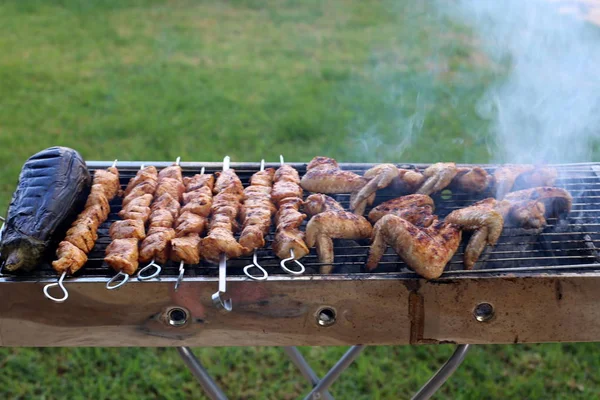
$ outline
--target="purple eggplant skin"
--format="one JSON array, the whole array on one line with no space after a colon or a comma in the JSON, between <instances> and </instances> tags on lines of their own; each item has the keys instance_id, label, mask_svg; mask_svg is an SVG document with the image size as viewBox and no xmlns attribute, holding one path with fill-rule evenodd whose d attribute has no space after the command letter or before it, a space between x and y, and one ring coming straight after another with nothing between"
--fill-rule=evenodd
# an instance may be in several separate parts
<instances>
[{"instance_id":1,"label":"purple eggplant skin","mask_svg":"<svg viewBox=\"0 0 600 400\"><path fill-rule=\"evenodd\" d=\"M64 147L51 147L34 155L27 160L20 173L18 185L10 203L0 245L0 265L4 264L2 270L11 272L19 270L30 271L40 264L43 258L51 252L59 240L63 240L65 232L83 208L90 190L91 178L85 162L77 151Z\"/></svg>"}]
</instances>

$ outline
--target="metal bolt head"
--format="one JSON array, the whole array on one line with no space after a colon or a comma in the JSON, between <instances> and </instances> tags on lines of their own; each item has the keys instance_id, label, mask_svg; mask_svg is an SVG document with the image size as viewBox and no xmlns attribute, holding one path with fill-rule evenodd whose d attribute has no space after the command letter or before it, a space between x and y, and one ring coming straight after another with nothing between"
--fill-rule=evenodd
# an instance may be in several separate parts
<instances>
[{"instance_id":1,"label":"metal bolt head","mask_svg":"<svg viewBox=\"0 0 600 400\"><path fill-rule=\"evenodd\" d=\"M174 327L179 327L184 325L187 323L189 315L187 311L181 308L173 308L167 312L167 316L168 324Z\"/></svg>"},{"instance_id":2,"label":"metal bolt head","mask_svg":"<svg viewBox=\"0 0 600 400\"><path fill-rule=\"evenodd\" d=\"M331 308L327 307L319 310L316 315L316 321L319 326L327 327L328 326L335 324L336 320L336 311Z\"/></svg>"},{"instance_id":3,"label":"metal bolt head","mask_svg":"<svg viewBox=\"0 0 600 400\"><path fill-rule=\"evenodd\" d=\"M487 322L491 320L494 316L495 312L493 306L489 303L483 302L478 304L475 308L473 312L474 318L479 322Z\"/></svg>"}]
</instances>

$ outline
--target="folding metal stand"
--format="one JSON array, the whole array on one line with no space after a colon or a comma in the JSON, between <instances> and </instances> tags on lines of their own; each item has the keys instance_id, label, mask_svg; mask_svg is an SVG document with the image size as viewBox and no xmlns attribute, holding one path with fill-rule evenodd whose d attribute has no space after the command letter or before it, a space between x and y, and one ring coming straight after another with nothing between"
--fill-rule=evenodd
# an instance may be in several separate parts
<instances>
[{"instance_id":1,"label":"folding metal stand","mask_svg":"<svg viewBox=\"0 0 600 400\"><path fill-rule=\"evenodd\" d=\"M319 379L300 352L296 347L283 347L284 351L305 378L314 387L304 400L334 400L328 390L329 388L363 351L366 346L358 345L351 347L329 371L323 378ZM432 397L462 363L469 349L469 345L459 345L453 354L448 360L417 393L412 400L426 400ZM212 400L227 400L227 397L193 353L189 347L178 347L178 351L187 366L199 382L208 397Z\"/></svg>"}]
</instances>

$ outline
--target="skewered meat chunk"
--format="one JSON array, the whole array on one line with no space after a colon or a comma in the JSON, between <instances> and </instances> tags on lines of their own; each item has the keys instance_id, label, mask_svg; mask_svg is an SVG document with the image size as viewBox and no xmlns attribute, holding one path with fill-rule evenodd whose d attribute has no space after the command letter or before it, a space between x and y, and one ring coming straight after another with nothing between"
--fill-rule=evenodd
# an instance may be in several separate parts
<instances>
[{"instance_id":1,"label":"skewered meat chunk","mask_svg":"<svg viewBox=\"0 0 600 400\"><path fill-rule=\"evenodd\" d=\"M144 189L143 193L148 194L154 194L156 187L158 183L158 174L157 169L153 166L147 166L137 172L136 176L129 181L127 186L124 192L125 199L127 199L134 188L142 187ZM133 196L138 198L139 195Z\"/></svg>"},{"instance_id":2,"label":"skewered meat chunk","mask_svg":"<svg viewBox=\"0 0 600 400\"><path fill-rule=\"evenodd\" d=\"M299 209L302 204L302 198L290 197L284 199L279 202L279 208L275 216L276 229L276 234L272 246L274 253L281 259L285 259L290 257L291 251L293 251L295 259L300 259L308 254L309 250L304 241L305 234L299 229L302 223L308 216L300 212Z\"/></svg>"},{"instance_id":3,"label":"skewered meat chunk","mask_svg":"<svg viewBox=\"0 0 600 400\"><path fill-rule=\"evenodd\" d=\"M97 170L94 172L94 176L93 180L94 184L99 184L103 189L106 199L112 199L117 196L120 190L119 174L117 168L113 167L110 167L105 170Z\"/></svg>"},{"instance_id":4,"label":"skewered meat chunk","mask_svg":"<svg viewBox=\"0 0 600 400\"><path fill-rule=\"evenodd\" d=\"M274 177L274 183L271 195L272 200L276 205L282 200L288 198L301 198L303 194L302 188L300 185L300 180L297 170L286 164L278 168Z\"/></svg>"},{"instance_id":5,"label":"skewered meat chunk","mask_svg":"<svg viewBox=\"0 0 600 400\"><path fill-rule=\"evenodd\" d=\"M198 264L200 261L200 245L201 239L198 234L191 234L184 237L178 237L171 240L171 259L177 262L182 261L186 264Z\"/></svg>"},{"instance_id":6,"label":"skewered meat chunk","mask_svg":"<svg viewBox=\"0 0 600 400\"><path fill-rule=\"evenodd\" d=\"M131 276L138 268L138 240L135 238L128 238L126 239L115 239L107 246L106 251L105 262L117 272L123 272Z\"/></svg>"},{"instance_id":7,"label":"skewered meat chunk","mask_svg":"<svg viewBox=\"0 0 600 400\"><path fill-rule=\"evenodd\" d=\"M185 190L185 187L182 181L171 178L159 178L159 183L155 193L155 197L158 198L165 194L169 194L173 199L180 201Z\"/></svg>"},{"instance_id":8,"label":"skewered meat chunk","mask_svg":"<svg viewBox=\"0 0 600 400\"><path fill-rule=\"evenodd\" d=\"M147 263L153 260L158 263L165 263L169 258L170 243L173 238L175 238L175 230L171 228L157 227L153 227L148 232L140 247L139 254L139 260L144 263Z\"/></svg>"},{"instance_id":9,"label":"skewered meat chunk","mask_svg":"<svg viewBox=\"0 0 600 400\"><path fill-rule=\"evenodd\" d=\"M363 177L369 181L351 198L350 207L357 215L363 215L367 205L372 203L375 197L376 191L388 187L395 180L399 178L399 170L394 164L380 164L366 171Z\"/></svg>"},{"instance_id":10,"label":"skewered meat chunk","mask_svg":"<svg viewBox=\"0 0 600 400\"><path fill-rule=\"evenodd\" d=\"M494 246L499 238L503 230L504 220L501 214L495 210L490 208L487 203L476 204L462 209L454 210L445 218L445 222L454 224L465 230L471 230L475 231L466 247L463 261L466 269L472 269L479 258L486 245Z\"/></svg>"},{"instance_id":11,"label":"skewered meat chunk","mask_svg":"<svg viewBox=\"0 0 600 400\"><path fill-rule=\"evenodd\" d=\"M240 212L243 195L243 188L242 184L234 170L230 169L217 174L216 183L214 189L215 195L212 206L212 218L208 235L202 241L200 247L201 254L209 261L214 263L218 263L221 254L223 253L229 258L236 258L241 256L244 252L244 248L235 240L233 233L238 229L237 220Z\"/></svg>"},{"instance_id":12,"label":"skewered meat chunk","mask_svg":"<svg viewBox=\"0 0 600 400\"><path fill-rule=\"evenodd\" d=\"M430 196L418 194L413 194L392 199L380 204L371 210L368 216L369 221L374 224L384 216L389 214L398 216L418 226L426 227L431 225L436 218L433 214L434 208L434 203Z\"/></svg>"},{"instance_id":13,"label":"skewered meat chunk","mask_svg":"<svg viewBox=\"0 0 600 400\"><path fill-rule=\"evenodd\" d=\"M161 227L164 228L172 228L175 222L175 219L170 211L165 209L157 209L152 212L148 229Z\"/></svg>"},{"instance_id":14,"label":"skewered meat chunk","mask_svg":"<svg viewBox=\"0 0 600 400\"><path fill-rule=\"evenodd\" d=\"M194 196L193 198L187 197L188 193L184 193L184 205L181 211L184 212L188 211L198 215L206 216L210 215L212 204L212 193L210 189L206 187L206 191L197 190L193 192Z\"/></svg>"},{"instance_id":15,"label":"skewered meat chunk","mask_svg":"<svg viewBox=\"0 0 600 400\"><path fill-rule=\"evenodd\" d=\"M320 267L320 273L327 274L333 271L334 252L332 239L346 239L355 240L369 238L372 232L372 226L365 218L346 211L334 200L328 196L321 194L313 194L307 198L305 204L309 204L305 209L318 212L311 217L306 229L306 244L310 247L316 246L320 262L326 264ZM317 204L321 204L320 208Z\"/></svg>"},{"instance_id":16,"label":"skewered meat chunk","mask_svg":"<svg viewBox=\"0 0 600 400\"><path fill-rule=\"evenodd\" d=\"M186 188L186 192L189 193L199 189L208 188L212 191L214 187L214 176L211 174L197 174L192 177L184 177L184 184Z\"/></svg>"},{"instance_id":17,"label":"skewered meat chunk","mask_svg":"<svg viewBox=\"0 0 600 400\"><path fill-rule=\"evenodd\" d=\"M452 181L450 185L451 188L470 193L480 193L486 190L490 185L492 181L492 176L487 173L483 168L478 167L468 168L463 167L457 169L457 174Z\"/></svg>"},{"instance_id":18,"label":"skewered meat chunk","mask_svg":"<svg viewBox=\"0 0 600 400\"><path fill-rule=\"evenodd\" d=\"M206 218L203 217L190 212L182 212L176 221L176 237L181 237L186 236L193 233L194 234L202 235L205 230L207 222Z\"/></svg>"},{"instance_id":19,"label":"skewered meat chunk","mask_svg":"<svg viewBox=\"0 0 600 400\"><path fill-rule=\"evenodd\" d=\"M420 228L395 215L386 215L376 223L373 232L373 241L366 265L368 270L376 268L388 245L392 246L404 262L417 273L427 279L436 279L442 274L445 267L457 250L461 239L461 231L459 227L453 224L436 221L430 226L426 228Z\"/></svg>"},{"instance_id":20,"label":"skewered meat chunk","mask_svg":"<svg viewBox=\"0 0 600 400\"><path fill-rule=\"evenodd\" d=\"M60 242L56 253L58 259L52 262L53 269L58 273L61 274L66 271L70 275L71 275L78 271L87 261L87 257L86 253L78 248L78 247L67 241Z\"/></svg>"},{"instance_id":21,"label":"skewered meat chunk","mask_svg":"<svg viewBox=\"0 0 600 400\"><path fill-rule=\"evenodd\" d=\"M84 210L80 213L67 232L64 240L60 243L56 252L58 259L53 262L53 266L58 273L62 273L66 271L72 274L81 268L87 261L87 255L93 248L98 238L97 232L100 224L107 220L110 210L109 201L117 195L120 187L118 171L114 166L105 171L99 170L95 172L91 191L86 201Z\"/></svg>"},{"instance_id":22,"label":"skewered meat chunk","mask_svg":"<svg viewBox=\"0 0 600 400\"><path fill-rule=\"evenodd\" d=\"M170 195L169 193L165 193L159 197L156 197L151 206L152 213L161 210L168 211L172 216L174 221L176 219L179 213L180 208L180 204L178 200Z\"/></svg>"},{"instance_id":23,"label":"skewered meat chunk","mask_svg":"<svg viewBox=\"0 0 600 400\"><path fill-rule=\"evenodd\" d=\"M238 242L247 250L247 254L258 248L264 247L265 243L264 237L268 232L271 225L272 215L277 211L271 200L271 195L273 180L275 171L272 167L263 171L259 171L252 176L250 181L251 185L244 190L244 202L241 214L241 218L243 222L243 229Z\"/></svg>"},{"instance_id":24,"label":"skewered meat chunk","mask_svg":"<svg viewBox=\"0 0 600 400\"><path fill-rule=\"evenodd\" d=\"M447 187L457 174L456 164L451 162L452 163L434 163L424 170L423 175L426 179L425 181L417 191L417 194L422 194L429 195L442 190Z\"/></svg>"},{"instance_id":25,"label":"skewered meat chunk","mask_svg":"<svg viewBox=\"0 0 600 400\"><path fill-rule=\"evenodd\" d=\"M182 170L180 166L178 165L171 165L159 171L158 175L158 179L159 181L167 179L173 179L175 180L183 183L183 179Z\"/></svg>"},{"instance_id":26,"label":"skewered meat chunk","mask_svg":"<svg viewBox=\"0 0 600 400\"><path fill-rule=\"evenodd\" d=\"M120 220L112 223L109 229L109 234L112 240L117 239L134 238L139 240L143 240L146 237L144 223L140 220Z\"/></svg>"},{"instance_id":27,"label":"skewered meat chunk","mask_svg":"<svg viewBox=\"0 0 600 400\"><path fill-rule=\"evenodd\" d=\"M353 172L341 170L336 160L326 157L314 157L307 166L307 170L300 183L303 189L311 192L332 194L349 193L360 190L365 185L365 180Z\"/></svg>"}]
</instances>

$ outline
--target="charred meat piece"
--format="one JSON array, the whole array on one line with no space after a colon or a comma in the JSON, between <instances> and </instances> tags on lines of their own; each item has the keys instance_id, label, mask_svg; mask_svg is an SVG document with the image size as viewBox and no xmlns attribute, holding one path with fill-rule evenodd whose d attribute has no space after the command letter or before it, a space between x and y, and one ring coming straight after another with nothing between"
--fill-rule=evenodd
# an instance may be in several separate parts
<instances>
[{"instance_id":1,"label":"charred meat piece","mask_svg":"<svg viewBox=\"0 0 600 400\"><path fill-rule=\"evenodd\" d=\"M314 157L309 164L305 174L300 182L303 189L311 192L331 194L350 193L360 190L366 183L365 179L354 173L340 169L336 160L326 157Z\"/></svg>"},{"instance_id":2,"label":"charred meat piece","mask_svg":"<svg viewBox=\"0 0 600 400\"><path fill-rule=\"evenodd\" d=\"M305 204L309 204L313 203L322 204L321 208L314 206L307 207L312 211L318 211L309 221L306 230L306 243L308 247L312 247L316 246L320 262L324 264L320 269L322 274L330 274L333 270L334 252L332 239L347 239L352 240L365 239L370 237L372 232L372 226L364 217L345 211L341 206L328 196L321 194L314 194L308 197Z\"/></svg>"},{"instance_id":3,"label":"charred meat piece","mask_svg":"<svg viewBox=\"0 0 600 400\"><path fill-rule=\"evenodd\" d=\"M38 153L29 158L22 168L16 190L13 195L8 211L0 245L0 265L3 264L4 271L31 270L35 268L46 254L53 249L59 239L66 231L83 207L90 189L91 180L85 162L75 150L63 147L52 147Z\"/></svg>"},{"instance_id":4,"label":"charred meat piece","mask_svg":"<svg viewBox=\"0 0 600 400\"><path fill-rule=\"evenodd\" d=\"M436 279L442 274L445 267L457 250L461 239L461 231L458 226L448 223L444 223L437 221L427 228L420 228L395 215L386 215L377 222L373 230L373 240L366 266L368 270L375 269L389 244L405 263L418 274L427 279Z\"/></svg>"},{"instance_id":5,"label":"charred meat piece","mask_svg":"<svg viewBox=\"0 0 600 400\"><path fill-rule=\"evenodd\" d=\"M207 219L191 212L182 212L176 221L176 237L182 237L187 235L192 234L202 235L206 229Z\"/></svg>"},{"instance_id":6,"label":"charred meat piece","mask_svg":"<svg viewBox=\"0 0 600 400\"><path fill-rule=\"evenodd\" d=\"M512 192L505 196L504 200L497 202L496 208L504 217L508 224L520 226L526 228L538 228L546 225L545 217L558 217L571 211L572 203L572 197L568 191L564 189L553 187L538 187L519 191Z\"/></svg>"},{"instance_id":7,"label":"charred meat piece","mask_svg":"<svg viewBox=\"0 0 600 400\"><path fill-rule=\"evenodd\" d=\"M134 238L128 238L126 239L116 239L112 241L106 249L106 254L104 259L107 264L117 272L123 272L131 276L138 269L138 240Z\"/></svg>"},{"instance_id":8,"label":"charred meat piece","mask_svg":"<svg viewBox=\"0 0 600 400\"><path fill-rule=\"evenodd\" d=\"M369 221L374 224L385 215L396 215L418 226L426 227L431 225L435 218L433 214L434 208L434 203L430 196L418 194L413 194L392 199L380 204L371 210L368 216Z\"/></svg>"}]
</instances>

